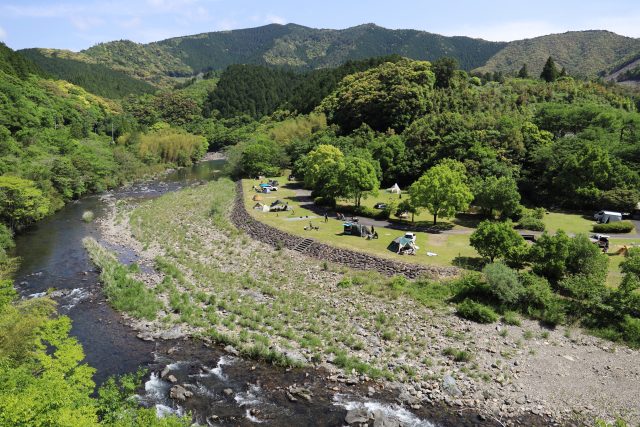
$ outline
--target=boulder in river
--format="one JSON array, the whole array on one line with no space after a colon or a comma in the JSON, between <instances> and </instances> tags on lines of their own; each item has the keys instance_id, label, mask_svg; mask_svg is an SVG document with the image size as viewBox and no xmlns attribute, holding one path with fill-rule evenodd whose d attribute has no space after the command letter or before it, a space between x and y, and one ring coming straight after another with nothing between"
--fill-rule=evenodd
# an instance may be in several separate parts
<instances>
[{"instance_id":1,"label":"boulder in river","mask_svg":"<svg viewBox=\"0 0 640 427\"><path fill-rule=\"evenodd\" d=\"M170 397L173 399L181 401L186 401L186 399L194 395L193 394L192 392L187 390L183 387L180 385L174 385L170 390Z\"/></svg>"},{"instance_id":2,"label":"boulder in river","mask_svg":"<svg viewBox=\"0 0 640 427\"><path fill-rule=\"evenodd\" d=\"M350 425L357 424L368 424L369 418L370 418L368 412L366 408L356 408L348 411L345 417L345 422Z\"/></svg>"}]
</instances>

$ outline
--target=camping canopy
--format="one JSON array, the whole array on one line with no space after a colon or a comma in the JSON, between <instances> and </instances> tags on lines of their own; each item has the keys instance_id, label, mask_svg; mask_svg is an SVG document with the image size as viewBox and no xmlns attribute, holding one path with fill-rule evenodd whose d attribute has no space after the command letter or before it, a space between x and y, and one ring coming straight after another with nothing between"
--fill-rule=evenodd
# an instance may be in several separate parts
<instances>
[{"instance_id":1,"label":"camping canopy","mask_svg":"<svg viewBox=\"0 0 640 427\"><path fill-rule=\"evenodd\" d=\"M343 223L343 234L357 236L362 237L366 237L371 234L371 229L364 225L349 222Z\"/></svg>"},{"instance_id":2,"label":"camping canopy","mask_svg":"<svg viewBox=\"0 0 640 427\"><path fill-rule=\"evenodd\" d=\"M414 254L419 248L412 239L404 236L402 236L393 240L388 247L388 249L394 252L399 254L404 253Z\"/></svg>"},{"instance_id":3,"label":"camping canopy","mask_svg":"<svg viewBox=\"0 0 640 427\"><path fill-rule=\"evenodd\" d=\"M396 183L391 187L386 191L396 194L402 193L401 192L401 190L397 183Z\"/></svg>"}]
</instances>

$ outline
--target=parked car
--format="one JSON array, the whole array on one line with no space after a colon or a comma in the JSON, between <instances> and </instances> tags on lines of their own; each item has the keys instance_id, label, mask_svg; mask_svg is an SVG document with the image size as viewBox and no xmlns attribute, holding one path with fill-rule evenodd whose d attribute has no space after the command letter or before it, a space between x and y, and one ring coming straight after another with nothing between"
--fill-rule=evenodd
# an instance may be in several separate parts
<instances>
[{"instance_id":1,"label":"parked car","mask_svg":"<svg viewBox=\"0 0 640 427\"><path fill-rule=\"evenodd\" d=\"M387 208L387 204L385 203L379 202L374 205L375 210L376 209L385 209Z\"/></svg>"}]
</instances>

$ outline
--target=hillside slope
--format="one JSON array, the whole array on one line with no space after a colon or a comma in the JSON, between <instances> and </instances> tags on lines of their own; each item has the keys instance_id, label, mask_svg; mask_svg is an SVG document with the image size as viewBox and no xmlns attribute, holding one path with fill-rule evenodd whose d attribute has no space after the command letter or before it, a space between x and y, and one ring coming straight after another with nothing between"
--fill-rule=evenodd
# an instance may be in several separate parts
<instances>
[{"instance_id":1,"label":"hillside slope","mask_svg":"<svg viewBox=\"0 0 640 427\"><path fill-rule=\"evenodd\" d=\"M501 71L506 73L518 71L523 63L527 64L531 76L539 75L547 59L550 55L560 67L564 66L569 74L582 77L594 77L629 55L640 50L640 39L626 37L607 31L594 30L592 31L575 31L510 42L507 46L489 59L485 65L474 70L478 72L488 72Z\"/></svg>"}]
</instances>

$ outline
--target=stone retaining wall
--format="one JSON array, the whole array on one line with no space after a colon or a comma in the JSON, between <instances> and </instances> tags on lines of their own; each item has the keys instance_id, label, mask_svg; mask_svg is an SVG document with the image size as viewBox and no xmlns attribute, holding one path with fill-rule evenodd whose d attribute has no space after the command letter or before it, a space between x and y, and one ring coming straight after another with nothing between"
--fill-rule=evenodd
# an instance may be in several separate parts
<instances>
[{"instance_id":1,"label":"stone retaining wall","mask_svg":"<svg viewBox=\"0 0 640 427\"><path fill-rule=\"evenodd\" d=\"M443 267L408 264L387 259L364 253L336 247L324 244L313 239L314 243L301 253L319 260L342 264L351 268L363 270L374 270L386 275L401 274L410 279L414 279L420 276L426 276L434 279L458 276L460 269L453 267ZM243 199L243 192L241 181L236 181L236 196L230 218L232 223L239 229L247 233L250 237L275 247L280 247L293 250L304 237L293 235L263 223L255 219L246 211Z\"/></svg>"}]
</instances>

